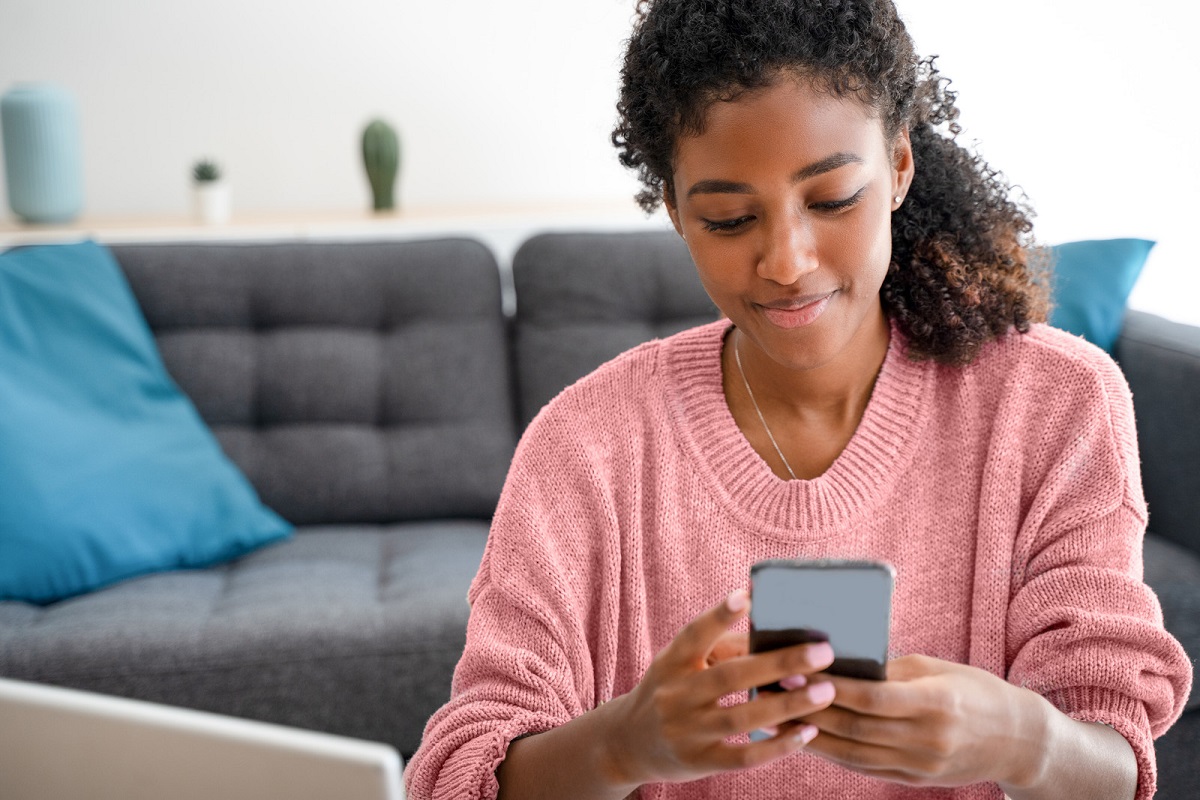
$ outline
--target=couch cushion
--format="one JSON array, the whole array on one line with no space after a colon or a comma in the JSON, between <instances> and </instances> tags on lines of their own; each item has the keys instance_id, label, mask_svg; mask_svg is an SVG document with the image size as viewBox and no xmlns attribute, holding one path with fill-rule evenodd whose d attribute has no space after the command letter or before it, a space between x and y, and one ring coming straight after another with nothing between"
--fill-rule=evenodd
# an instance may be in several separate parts
<instances>
[{"instance_id":1,"label":"couch cushion","mask_svg":"<svg viewBox=\"0 0 1200 800\"><path fill-rule=\"evenodd\" d=\"M1149 532L1145 537L1144 558L1144 574L1146 582L1156 593L1162 606L1165 628L1179 640L1194 664L1200 663L1200 557L1190 550ZM1200 709L1200 692L1194 682L1186 710Z\"/></svg>"},{"instance_id":2,"label":"couch cushion","mask_svg":"<svg viewBox=\"0 0 1200 800\"><path fill-rule=\"evenodd\" d=\"M1193 554L1200 556L1200 471L1193 466L1200 462L1200 426L1197 422L1197 389L1200 385L1200 327L1174 322L1145 312L1129 311L1126 317L1115 355L1128 381L1133 397L1145 495L1149 509L1151 529L1157 534L1189 548Z\"/></svg>"},{"instance_id":3,"label":"couch cushion","mask_svg":"<svg viewBox=\"0 0 1200 800\"><path fill-rule=\"evenodd\" d=\"M524 243L513 258L513 274L517 297L515 346L521 424L527 424L542 406L567 386L630 347L714 320L718 313L702 287L685 245L674 232L548 234L537 236Z\"/></svg>"},{"instance_id":4,"label":"couch cushion","mask_svg":"<svg viewBox=\"0 0 1200 800\"><path fill-rule=\"evenodd\" d=\"M291 527L263 505L167 374L150 333L120 269L106 249L90 241L79 244L17 248L0 256L0 598L50 602L149 571L203 566L239 555L289 534Z\"/></svg>"},{"instance_id":5,"label":"couch cushion","mask_svg":"<svg viewBox=\"0 0 1200 800\"><path fill-rule=\"evenodd\" d=\"M303 524L376 523L449 516L491 516L516 442L498 266L484 245L463 239L428 242L132 245L113 248L156 336L168 369L216 433L217 438L269 505L290 521Z\"/></svg>"},{"instance_id":6,"label":"couch cushion","mask_svg":"<svg viewBox=\"0 0 1200 800\"><path fill-rule=\"evenodd\" d=\"M1050 324L1081 336L1111 353L1120 332L1127 300L1155 242L1141 239L1111 239L1068 242L1050 248L1054 262L1053 307L1050 318Z\"/></svg>"},{"instance_id":7,"label":"couch cushion","mask_svg":"<svg viewBox=\"0 0 1200 800\"><path fill-rule=\"evenodd\" d=\"M220 567L139 577L104 591L44 608L16 602L0 603L0 675L155 701L387 742L408 754L416 749L426 719L448 698L450 677L464 645L469 582L478 569L487 534L486 523L470 520L367 526L300 528L291 540Z\"/></svg>"}]
</instances>

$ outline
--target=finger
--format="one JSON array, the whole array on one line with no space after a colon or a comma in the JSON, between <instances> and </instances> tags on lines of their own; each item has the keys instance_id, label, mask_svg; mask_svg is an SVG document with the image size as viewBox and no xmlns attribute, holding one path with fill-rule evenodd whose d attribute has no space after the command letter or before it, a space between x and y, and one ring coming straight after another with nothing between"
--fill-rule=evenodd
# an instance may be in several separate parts
<instances>
[{"instance_id":1,"label":"finger","mask_svg":"<svg viewBox=\"0 0 1200 800\"><path fill-rule=\"evenodd\" d=\"M753 700L728 706L711 708L703 712L700 723L706 729L718 732L723 738L755 730L781 729L785 725L800 718L809 718L817 712L828 707L833 698L833 687L828 681L822 681L794 691L761 693Z\"/></svg>"},{"instance_id":2,"label":"finger","mask_svg":"<svg viewBox=\"0 0 1200 800\"><path fill-rule=\"evenodd\" d=\"M746 614L750 606L749 593L744 589L737 589L729 594L723 601L703 612L686 625L661 652L659 658L664 666L685 669L705 665L710 653L731 625Z\"/></svg>"},{"instance_id":3,"label":"finger","mask_svg":"<svg viewBox=\"0 0 1200 800\"><path fill-rule=\"evenodd\" d=\"M769 739L759 742L715 745L708 754L707 762L722 771L751 768L763 765L804 748L817 736L818 731L814 726L802 725L781 728L778 734Z\"/></svg>"},{"instance_id":4,"label":"finger","mask_svg":"<svg viewBox=\"0 0 1200 800\"><path fill-rule=\"evenodd\" d=\"M865 680L838 676L827 676L836 689L835 705L863 715L892 718L911 718L917 716L926 705L928 689L923 685L910 682Z\"/></svg>"},{"instance_id":5,"label":"finger","mask_svg":"<svg viewBox=\"0 0 1200 800\"><path fill-rule=\"evenodd\" d=\"M820 734L808 745L808 749L815 754L849 769L870 774L885 772L904 775L911 779L928 773L930 765L919 764L914 754L895 748L849 740L822 729Z\"/></svg>"},{"instance_id":6,"label":"finger","mask_svg":"<svg viewBox=\"0 0 1200 800\"><path fill-rule=\"evenodd\" d=\"M754 653L717 664L699 677L698 687L707 695L720 696L788 679L790 685L797 686L810 682L808 676L826 668L833 662L834 654L828 643L820 642L791 646L761 653Z\"/></svg>"},{"instance_id":7,"label":"finger","mask_svg":"<svg viewBox=\"0 0 1200 800\"><path fill-rule=\"evenodd\" d=\"M726 631L717 641L708 655L706 662L709 666L734 658L747 655L749 651L749 640L748 633L741 631Z\"/></svg>"},{"instance_id":8,"label":"finger","mask_svg":"<svg viewBox=\"0 0 1200 800\"><path fill-rule=\"evenodd\" d=\"M898 747L916 740L920 735L919 725L912 719L896 719L859 714L836 706L831 706L802 717L803 722L815 725L824 733L835 735L845 740L888 747Z\"/></svg>"}]
</instances>

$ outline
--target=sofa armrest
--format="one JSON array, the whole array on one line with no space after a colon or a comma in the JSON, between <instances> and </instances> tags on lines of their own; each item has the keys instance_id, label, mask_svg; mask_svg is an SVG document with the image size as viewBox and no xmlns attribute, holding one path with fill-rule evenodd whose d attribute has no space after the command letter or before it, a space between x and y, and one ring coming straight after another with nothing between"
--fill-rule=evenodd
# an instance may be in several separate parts
<instances>
[{"instance_id":1,"label":"sofa armrest","mask_svg":"<svg viewBox=\"0 0 1200 800\"><path fill-rule=\"evenodd\" d=\"M1114 352L1133 393L1145 494L1150 512L1149 529L1200 554L1200 327L1173 322L1151 314L1130 310L1127 314Z\"/></svg>"}]
</instances>

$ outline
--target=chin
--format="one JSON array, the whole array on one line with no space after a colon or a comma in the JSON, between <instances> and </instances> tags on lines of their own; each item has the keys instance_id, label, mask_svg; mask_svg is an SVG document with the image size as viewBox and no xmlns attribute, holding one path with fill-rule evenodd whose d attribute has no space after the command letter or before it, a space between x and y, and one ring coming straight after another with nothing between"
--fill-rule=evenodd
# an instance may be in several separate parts
<instances>
[{"instance_id":1,"label":"chin","mask_svg":"<svg viewBox=\"0 0 1200 800\"><path fill-rule=\"evenodd\" d=\"M825 366L835 360L839 353L843 352L852 337L845 335L842 331L820 330L820 326L815 324L799 330L782 330L775 328L756 331L755 342L774 362L787 369L798 371L812 370Z\"/></svg>"},{"instance_id":2,"label":"chin","mask_svg":"<svg viewBox=\"0 0 1200 800\"><path fill-rule=\"evenodd\" d=\"M743 329L770 358L784 368L797 371L814 370L831 364L841 357L864 347L868 347L877 324L869 311L852 322L832 308L808 326L787 329L774 325L764 317L757 316L753 329ZM880 309L882 324L886 329L886 319Z\"/></svg>"}]
</instances>

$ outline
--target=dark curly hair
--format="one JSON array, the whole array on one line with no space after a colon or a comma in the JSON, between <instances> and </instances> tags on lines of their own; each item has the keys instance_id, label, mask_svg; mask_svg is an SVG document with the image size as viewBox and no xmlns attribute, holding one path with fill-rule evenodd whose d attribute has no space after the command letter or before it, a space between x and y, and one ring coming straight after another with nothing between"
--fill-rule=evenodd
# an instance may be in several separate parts
<instances>
[{"instance_id":1,"label":"dark curly hair","mask_svg":"<svg viewBox=\"0 0 1200 800\"><path fill-rule=\"evenodd\" d=\"M889 140L908 127L916 171L904 204L892 216L892 261L880 293L885 310L907 336L912 356L952 364L969 363L984 343L1015 328L1023 333L1049 313L1046 259L1032 244L1032 209L998 172L957 143L955 95L930 58L919 60L911 39L891 0L641 0L622 68L617 125L611 136L624 166L636 170L643 185L637 201L649 214L672 190L674 146L679 136L701 134L709 105L773 83L783 73L801 76L837 96L853 96L875 111Z\"/></svg>"}]
</instances>

